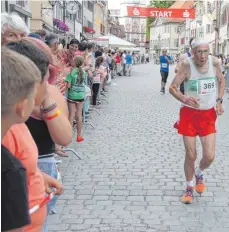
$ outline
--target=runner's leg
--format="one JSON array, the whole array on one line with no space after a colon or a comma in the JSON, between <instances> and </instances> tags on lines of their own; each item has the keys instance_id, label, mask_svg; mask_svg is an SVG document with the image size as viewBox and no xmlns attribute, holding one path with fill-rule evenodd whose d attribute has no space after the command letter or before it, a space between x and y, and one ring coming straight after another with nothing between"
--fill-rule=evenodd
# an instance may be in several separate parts
<instances>
[{"instance_id":1,"label":"runner's leg","mask_svg":"<svg viewBox=\"0 0 229 232\"><path fill-rule=\"evenodd\" d=\"M197 157L196 144L196 137L183 136L185 137L183 137L185 148L186 153L185 158L184 168L186 179L186 181L192 181L195 171L195 161Z\"/></svg>"},{"instance_id":2,"label":"runner's leg","mask_svg":"<svg viewBox=\"0 0 229 232\"><path fill-rule=\"evenodd\" d=\"M193 177L195 170L195 161L197 156L196 145L196 137L183 136L185 137L183 137L186 153L184 165L184 169L186 178L186 188L185 192L182 197L181 200L183 203L188 204L192 203L193 199L193 187L194 189L193 181Z\"/></svg>"},{"instance_id":3,"label":"runner's leg","mask_svg":"<svg viewBox=\"0 0 229 232\"><path fill-rule=\"evenodd\" d=\"M200 162L200 164L195 173L196 177L196 191L201 194L202 193L205 191L206 187L205 183L204 185L203 175L203 171L211 165L214 160L215 156L216 139L216 135L217 134L213 133L206 136L200 138L202 146L203 156Z\"/></svg>"},{"instance_id":4,"label":"runner's leg","mask_svg":"<svg viewBox=\"0 0 229 232\"><path fill-rule=\"evenodd\" d=\"M164 81L164 90L163 88L164 92L165 94L165 88L167 81L169 73L167 72L165 72Z\"/></svg>"},{"instance_id":5,"label":"runner's leg","mask_svg":"<svg viewBox=\"0 0 229 232\"><path fill-rule=\"evenodd\" d=\"M203 156L200 162L200 166L199 167L202 171L210 166L214 160L215 156L216 140L216 134L214 133L203 137L200 137L201 142L203 151Z\"/></svg>"},{"instance_id":6,"label":"runner's leg","mask_svg":"<svg viewBox=\"0 0 229 232\"><path fill-rule=\"evenodd\" d=\"M164 72L162 71L160 71L161 77L161 91L159 92L163 92L164 84Z\"/></svg>"}]
</instances>

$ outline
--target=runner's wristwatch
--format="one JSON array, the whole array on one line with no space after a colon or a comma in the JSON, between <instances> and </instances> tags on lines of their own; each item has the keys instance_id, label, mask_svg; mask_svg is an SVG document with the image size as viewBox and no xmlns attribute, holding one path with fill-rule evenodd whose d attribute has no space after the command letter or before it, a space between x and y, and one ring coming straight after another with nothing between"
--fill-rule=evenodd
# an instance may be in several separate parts
<instances>
[{"instance_id":1,"label":"runner's wristwatch","mask_svg":"<svg viewBox=\"0 0 229 232\"><path fill-rule=\"evenodd\" d=\"M223 103L223 99L221 98L217 98L216 100L217 104L218 102Z\"/></svg>"}]
</instances>

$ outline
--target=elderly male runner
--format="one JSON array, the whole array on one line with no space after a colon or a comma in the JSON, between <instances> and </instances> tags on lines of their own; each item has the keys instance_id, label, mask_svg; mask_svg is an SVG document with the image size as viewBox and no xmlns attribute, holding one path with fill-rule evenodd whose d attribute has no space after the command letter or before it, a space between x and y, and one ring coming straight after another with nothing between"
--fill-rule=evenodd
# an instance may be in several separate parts
<instances>
[{"instance_id":1,"label":"elderly male runner","mask_svg":"<svg viewBox=\"0 0 229 232\"><path fill-rule=\"evenodd\" d=\"M200 194L204 192L206 188L203 177L203 171L210 166L213 161L215 156L216 134L216 130L215 126L217 115L221 115L223 112L222 104L225 85L225 81L221 71L218 59L209 55L209 46L207 42L203 40L194 39L191 44L193 57L186 59L182 62L176 75L169 89L171 94L178 100L184 104L180 111L180 120L178 128L178 133L184 136L183 137L186 153L184 167L187 184L186 190L181 200L184 203L188 204L192 203L194 186L193 179L194 173L195 175L196 183L195 190ZM196 136L199 136L201 140L203 155L199 165L195 171L195 161L197 157L196 144ZM184 96L178 89L179 85L184 81Z\"/></svg>"}]
</instances>

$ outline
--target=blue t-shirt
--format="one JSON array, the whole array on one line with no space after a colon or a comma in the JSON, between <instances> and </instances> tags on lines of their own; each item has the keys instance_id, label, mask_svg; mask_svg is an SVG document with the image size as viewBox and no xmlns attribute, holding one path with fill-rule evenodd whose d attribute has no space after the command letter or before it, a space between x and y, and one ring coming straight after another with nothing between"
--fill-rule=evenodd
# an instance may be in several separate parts
<instances>
[{"instance_id":1,"label":"blue t-shirt","mask_svg":"<svg viewBox=\"0 0 229 232\"><path fill-rule=\"evenodd\" d=\"M126 55L126 64L132 64L132 56L133 55L130 54Z\"/></svg>"},{"instance_id":2,"label":"blue t-shirt","mask_svg":"<svg viewBox=\"0 0 229 232\"><path fill-rule=\"evenodd\" d=\"M160 70L164 72L169 72L169 62L164 58L167 56L168 59L171 60L171 57L167 55L166 56L162 56L164 55L160 56Z\"/></svg>"}]
</instances>

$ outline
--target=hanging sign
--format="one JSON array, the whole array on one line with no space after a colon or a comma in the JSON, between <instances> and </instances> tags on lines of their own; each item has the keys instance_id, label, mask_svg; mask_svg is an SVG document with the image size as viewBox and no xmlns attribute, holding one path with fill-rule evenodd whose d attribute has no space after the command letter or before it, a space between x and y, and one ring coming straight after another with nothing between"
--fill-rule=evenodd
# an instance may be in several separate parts
<instances>
[{"instance_id":1,"label":"hanging sign","mask_svg":"<svg viewBox=\"0 0 229 232\"><path fill-rule=\"evenodd\" d=\"M195 8L187 9L181 9L163 8L159 8L143 7L127 6L127 8L128 16L137 17L144 17L169 18L195 18Z\"/></svg>"}]
</instances>

